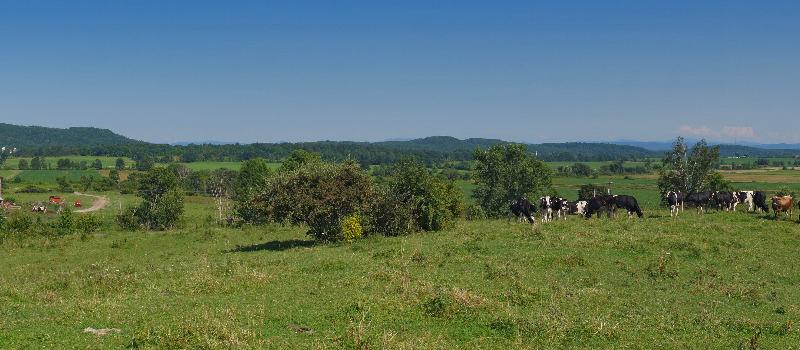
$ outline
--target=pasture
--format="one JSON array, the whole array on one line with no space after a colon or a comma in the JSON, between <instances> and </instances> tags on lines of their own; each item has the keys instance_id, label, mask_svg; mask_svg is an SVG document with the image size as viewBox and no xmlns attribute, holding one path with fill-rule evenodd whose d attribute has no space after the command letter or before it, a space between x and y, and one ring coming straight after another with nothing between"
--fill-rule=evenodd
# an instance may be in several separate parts
<instances>
[{"instance_id":1,"label":"pasture","mask_svg":"<svg viewBox=\"0 0 800 350\"><path fill-rule=\"evenodd\" d=\"M304 348L630 348L653 343L665 348L736 348L754 343L763 348L791 348L800 342L796 322L800 316L797 263L800 252L800 229L795 222L766 220L759 215L743 213L686 214L675 220L662 210L646 212L646 219L583 220L575 217L536 228L503 220L461 221L454 230L392 238L374 237L350 243L323 244L308 240L301 228L273 226L241 229L228 229L193 223L188 228L162 233L117 232L111 229L87 237L33 238L8 241L0 247L0 307L5 316L0 321L0 344L9 349L33 344L48 348L81 347L208 348L231 347ZM121 332L102 337L81 333L85 327L119 328Z\"/></svg>"},{"instance_id":2,"label":"pasture","mask_svg":"<svg viewBox=\"0 0 800 350\"><path fill-rule=\"evenodd\" d=\"M0 257L0 348L350 348L640 348L654 343L661 348L792 348L800 344L800 295L797 257L800 253L800 228L795 217L773 221L772 215L714 211L701 216L689 208L675 219L661 206L654 175L553 179L555 190L572 200L581 184L611 185L614 193L636 195L645 211L644 219L583 219L575 217L534 227L509 220L461 220L451 230L398 237L370 237L350 243L318 243L307 238L304 227L280 226L225 228L213 224L216 211L212 197L188 196L182 228L164 232L124 232L113 223L119 208L139 202L138 197L111 192L99 193L109 198L109 206L96 213L104 222L98 233L60 237L23 237L2 235ZM800 189L800 171L723 172L737 189ZM102 336L83 333L84 328L118 328L120 332ZM6 194L26 203L49 195L12 193ZM468 196L475 185L467 180L456 182ZM38 216L48 221L56 217L49 213Z\"/></svg>"}]
</instances>

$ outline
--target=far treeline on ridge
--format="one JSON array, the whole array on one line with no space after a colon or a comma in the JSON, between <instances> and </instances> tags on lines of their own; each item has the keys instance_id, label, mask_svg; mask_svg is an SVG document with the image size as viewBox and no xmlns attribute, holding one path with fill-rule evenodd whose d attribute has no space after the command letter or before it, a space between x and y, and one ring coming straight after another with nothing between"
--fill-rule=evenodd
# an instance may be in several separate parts
<instances>
[{"instance_id":1,"label":"far treeline on ridge","mask_svg":"<svg viewBox=\"0 0 800 350\"><path fill-rule=\"evenodd\" d=\"M211 161L240 161L257 158L262 158L268 161L280 161L298 149L319 153L324 160L339 161L351 158L364 165L393 163L406 156L413 156L427 165L445 161L462 161L471 160L475 148L485 149L493 145L513 143L495 139L470 138L463 140L447 136L436 136L404 141L362 142L338 141L296 142L211 145L179 145L155 144L134 140L114 133L108 129L88 128L72 128L64 129L13 125L0 123L0 143L18 148L17 157L54 157L71 155L121 157L128 157L138 160L146 158L177 160L184 162ZM664 151L656 151L634 146L606 143L565 142L533 144L527 145L528 151L544 161L600 161L637 160L663 156ZM720 157L742 156L759 157L792 157L800 154L800 150L786 149L768 149L736 145L720 145Z\"/></svg>"}]
</instances>

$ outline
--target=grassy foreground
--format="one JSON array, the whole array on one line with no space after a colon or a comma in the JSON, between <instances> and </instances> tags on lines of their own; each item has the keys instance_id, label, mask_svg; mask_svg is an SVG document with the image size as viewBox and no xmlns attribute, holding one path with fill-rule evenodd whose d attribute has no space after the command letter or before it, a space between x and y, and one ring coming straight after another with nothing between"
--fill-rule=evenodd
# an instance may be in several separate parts
<instances>
[{"instance_id":1,"label":"grassy foreground","mask_svg":"<svg viewBox=\"0 0 800 350\"><path fill-rule=\"evenodd\" d=\"M795 349L800 343L800 272L800 225L792 221L775 222L747 213L686 214L675 220L662 211L647 213L646 219L582 220L575 217L536 228L506 221L462 221L453 230L392 238L374 237L352 243L318 244L307 240L301 228L271 226L241 230L203 227L160 233L107 232L84 237L15 239L0 246L0 348L406 348L751 348ZM85 327L120 328L121 332L101 337L81 332Z\"/></svg>"}]
</instances>

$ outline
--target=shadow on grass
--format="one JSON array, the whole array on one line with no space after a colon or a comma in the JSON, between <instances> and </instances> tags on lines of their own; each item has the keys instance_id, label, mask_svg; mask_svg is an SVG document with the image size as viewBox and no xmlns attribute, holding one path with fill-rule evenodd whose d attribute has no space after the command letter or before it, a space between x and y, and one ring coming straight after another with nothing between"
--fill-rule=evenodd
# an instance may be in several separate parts
<instances>
[{"instance_id":1,"label":"shadow on grass","mask_svg":"<svg viewBox=\"0 0 800 350\"><path fill-rule=\"evenodd\" d=\"M318 242L311 240L306 240L290 239L292 240L278 241L272 241L258 244L243 246L237 246L233 249L225 251L226 253L249 252L254 252L266 250L267 251L282 251L297 248L305 248L312 247L318 244Z\"/></svg>"}]
</instances>

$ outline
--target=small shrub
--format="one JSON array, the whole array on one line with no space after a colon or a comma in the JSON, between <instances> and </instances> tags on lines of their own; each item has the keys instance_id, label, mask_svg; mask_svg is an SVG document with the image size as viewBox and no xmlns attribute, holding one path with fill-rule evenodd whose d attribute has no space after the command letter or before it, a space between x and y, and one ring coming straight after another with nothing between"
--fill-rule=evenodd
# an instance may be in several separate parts
<instances>
[{"instance_id":1,"label":"small shrub","mask_svg":"<svg viewBox=\"0 0 800 350\"><path fill-rule=\"evenodd\" d=\"M20 233L25 233L29 231L34 225L33 221L29 215L22 214L12 216L7 220L5 224L5 228L11 232Z\"/></svg>"},{"instance_id":2,"label":"small shrub","mask_svg":"<svg viewBox=\"0 0 800 350\"><path fill-rule=\"evenodd\" d=\"M73 212L67 207L60 213L57 219L54 224L55 233L62 235L65 235L73 233L76 227L76 218Z\"/></svg>"},{"instance_id":3,"label":"small shrub","mask_svg":"<svg viewBox=\"0 0 800 350\"><path fill-rule=\"evenodd\" d=\"M97 216L89 214L78 216L76 221L75 226L78 231L82 233L89 234L97 231L102 225L102 219Z\"/></svg>"},{"instance_id":4,"label":"small shrub","mask_svg":"<svg viewBox=\"0 0 800 350\"><path fill-rule=\"evenodd\" d=\"M49 190L41 187L32 185L29 185L25 187L16 191L18 193L45 193L49 192Z\"/></svg>"},{"instance_id":5,"label":"small shrub","mask_svg":"<svg viewBox=\"0 0 800 350\"><path fill-rule=\"evenodd\" d=\"M125 230L135 230L140 228L135 215L136 207L128 207L117 215L115 219L119 227Z\"/></svg>"},{"instance_id":6,"label":"small shrub","mask_svg":"<svg viewBox=\"0 0 800 350\"><path fill-rule=\"evenodd\" d=\"M465 212L465 216L467 220L477 220L486 219L487 217L486 213L485 212L481 206L473 204L471 204L466 207Z\"/></svg>"},{"instance_id":7,"label":"small shrub","mask_svg":"<svg viewBox=\"0 0 800 350\"><path fill-rule=\"evenodd\" d=\"M361 238L363 234L363 229L360 220L357 216L349 216L342 220L341 225L342 235L344 240L349 241Z\"/></svg>"}]
</instances>

